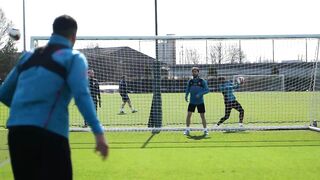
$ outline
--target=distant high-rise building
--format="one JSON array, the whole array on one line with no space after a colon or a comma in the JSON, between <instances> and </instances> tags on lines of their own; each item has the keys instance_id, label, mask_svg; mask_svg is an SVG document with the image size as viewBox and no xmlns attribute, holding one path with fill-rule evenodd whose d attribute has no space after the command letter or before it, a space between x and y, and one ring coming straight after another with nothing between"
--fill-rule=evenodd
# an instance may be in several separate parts
<instances>
[{"instance_id":1,"label":"distant high-rise building","mask_svg":"<svg viewBox=\"0 0 320 180\"><path fill-rule=\"evenodd\" d=\"M159 41L158 48L158 55L159 61L160 61L167 64L168 65L175 65L176 63L176 41L173 39L169 39L167 40L163 40ZM169 35L175 35L173 34L166 34Z\"/></svg>"}]
</instances>

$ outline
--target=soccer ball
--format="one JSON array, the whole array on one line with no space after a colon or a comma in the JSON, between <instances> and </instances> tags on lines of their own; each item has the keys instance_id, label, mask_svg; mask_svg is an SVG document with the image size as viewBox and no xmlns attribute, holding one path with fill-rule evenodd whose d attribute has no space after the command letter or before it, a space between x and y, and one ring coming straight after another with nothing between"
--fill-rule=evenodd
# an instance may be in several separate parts
<instances>
[{"instance_id":1,"label":"soccer ball","mask_svg":"<svg viewBox=\"0 0 320 180\"><path fill-rule=\"evenodd\" d=\"M12 40L17 41L20 39L21 35L21 34L19 29L11 28L8 33L9 36Z\"/></svg>"},{"instance_id":2,"label":"soccer ball","mask_svg":"<svg viewBox=\"0 0 320 180\"><path fill-rule=\"evenodd\" d=\"M245 80L244 77L238 77L236 80L238 84L240 84L244 83Z\"/></svg>"}]
</instances>

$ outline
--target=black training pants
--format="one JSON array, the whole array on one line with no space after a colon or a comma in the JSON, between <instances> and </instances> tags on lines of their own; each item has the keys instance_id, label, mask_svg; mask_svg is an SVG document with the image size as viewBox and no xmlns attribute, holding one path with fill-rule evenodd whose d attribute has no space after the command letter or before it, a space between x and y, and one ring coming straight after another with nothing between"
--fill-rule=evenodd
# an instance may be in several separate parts
<instances>
[{"instance_id":1,"label":"black training pants","mask_svg":"<svg viewBox=\"0 0 320 180\"><path fill-rule=\"evenodd\" d=\"M37 127L33 126L16 126L12 127L9 127L8 141L12 168L15 180L72 180L72 166L71 162L69 142L67 138L51 132L42 128Z\"/></svg>"}]
</instances>

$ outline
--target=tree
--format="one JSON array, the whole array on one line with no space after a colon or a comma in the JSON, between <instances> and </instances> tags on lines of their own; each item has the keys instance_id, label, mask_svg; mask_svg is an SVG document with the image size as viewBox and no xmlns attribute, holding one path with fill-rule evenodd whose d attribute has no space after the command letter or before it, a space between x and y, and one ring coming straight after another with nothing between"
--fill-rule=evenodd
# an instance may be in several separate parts
<instances>
[{"instance_id":1,"label":"tree","mask_svg":"<svg viewBox=\"0 0 320 180\"><path fill-rule=\"evenodd\" d=\"M186 59L189 64L191 62L193 64L199 64L200 60L200 56L199 52L195 49L188 49L187 47L186 52Z\"/></svg>"},{"instance_id":2,"label":"tree","mask_svg":"<svg viewBox=\"0 0 320 180\"><path fill-rule=\"evenodd\" d=\"M243 63L244 58L245 60L245 55L238 45L234 44L228 47L223 46L222 42L218 42L217 44L209 47L209 57L211 61L212 64L232 63Z\"/></svg>"},{"instance_id":3,"label":"tree","mask_svg":"<svg viewBox=\"0 0 320 180\"><path fill-rule=\"evenodd\" d=\"M0 79L4 79L9 72L16 63L16 60L18 56L17 52L17 48L15 46L15 42L8 37L7 33L9 29L13 27L13 26L12 22L8 20L5 16L4 12L0 7Z\"/></svg>"},{"instance_id":4,"label":"tree","mask_svg":"<svg viewBox=\"0 0 320 180\"><path fill-rule=\"evenodd\" d=\"M0 51L0 78L3 79L6 77L6 76L14 66L16 63L18 57L17 50L14 46L14 43L11 41L9 41Z\"/></svg>"},{"instance_id":5,"label":"tree","mask_svg":"<svg viewBox=\"0 0 320 180\"><path fill-rule=\"evenodd\" d=\"M209 49L209 59L210 59L212 64L222 64L222 63L226 58L226 52L225 52L221 42L219 42L219 43L213 46L210 46Z\"/></svg>"},{"instance_id":6,"label":"tree","mask_svg":"<svg viewBox=\"0 0 320 180\"><path fill-rule=\"evenodd\" d=\"M243 51L241 50L239 46L235 45L231 45L228 50L228 59L231 64L238 63L243 63L244 58L245 60L245 55Z\"/></svg>"}]
</instances>

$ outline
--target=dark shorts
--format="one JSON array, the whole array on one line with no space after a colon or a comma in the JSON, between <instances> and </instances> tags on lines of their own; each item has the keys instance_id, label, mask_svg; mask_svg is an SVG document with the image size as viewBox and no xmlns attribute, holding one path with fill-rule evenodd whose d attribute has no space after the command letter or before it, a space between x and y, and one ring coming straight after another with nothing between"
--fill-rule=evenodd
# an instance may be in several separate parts
<instances>
[{"instance_id":1,"label":"dark shorts","mask_svg":"<svg viewBox=\"0 0 320 180\"><path fill-rule=\"evenodd\" d=\"M232 101L227 102L227 100L225 103L225 107L226 111L231 111L232 107L233 108L240 112L241 111L243 111L243 109L240 103L236 100Z\"/></svg>"},{"instance_id":2,"label":"dark shorts","mask_svg":"<svg viewBox=\"0 0 320 180\"><path fill-rule=\"evenodd\" d=\"M200 104L193 104L189 103L188 110L188 112L195 112L195 108L197 108L199 114L200 113L205 113L205 107L204 103Z\"/></svg>"},{"instance_id":3,"label":"dark shorts","mask_svg":"<svg viewBox=\"0 0 320 180\"><path fill-rule=\"evenodd\" d=\"M59 180L57 179L72 180L72 166L71 162L69 142L67 138L38 127L32 126L16 126L14 127L9 127L8 142L11 162L14 178L18 180L21 179L40 180L44 179L49 180Z\"/></svg>"},{"instance_id":4,"label":"dark shorts","mask_svg":"<svg viewBox=\"0 0 320 180\"><path fill-rule=\"evenodd\" d=\"M130 99L128 95L129 94L120 94L122 98L122 101L125 102L129 101Z\"/></svg>"}]
</instances>

